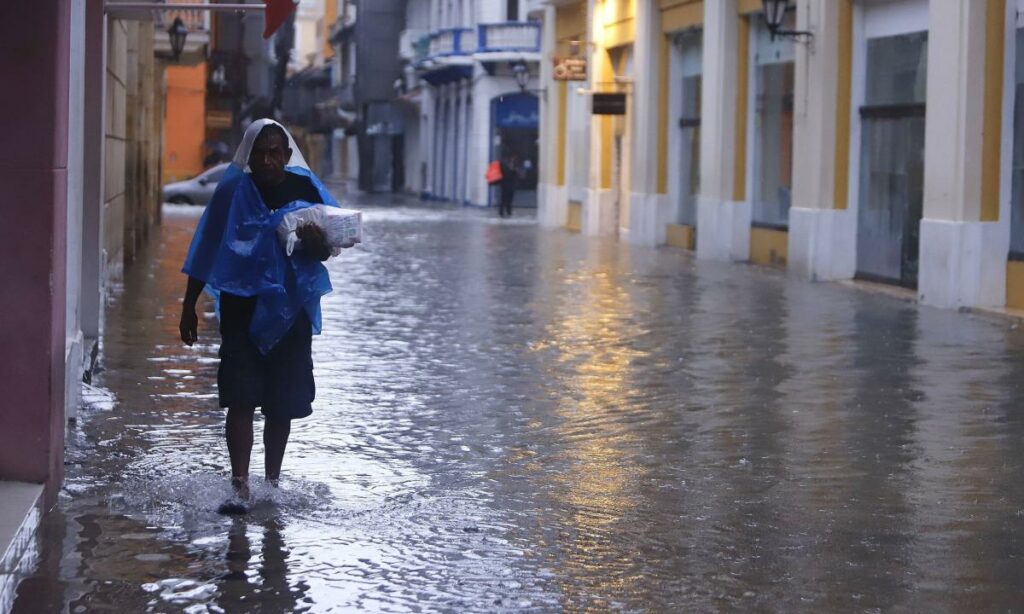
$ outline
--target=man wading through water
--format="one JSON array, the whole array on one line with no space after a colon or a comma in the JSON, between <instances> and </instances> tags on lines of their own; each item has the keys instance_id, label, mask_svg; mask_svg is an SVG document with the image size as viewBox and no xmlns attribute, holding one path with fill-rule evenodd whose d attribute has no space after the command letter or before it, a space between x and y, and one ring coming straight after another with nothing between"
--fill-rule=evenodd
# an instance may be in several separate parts
<instances>
[{"instance_id":1,"label":"man wading through water","mask_svg":"<svg viewBox=\"0 0 1024 614\"><path fill-rule=\"evenodd\" d=\"M307 166L290 135L279 123L261 119L249 126L233 160L199 222L183 270L188 276L180 323L180 338L190 347L197 339L198 318L195 304L204 287L218 298L221 340L218 380L219 406L227 408L226 437L231 467L234 496L218 508L221 513L246 513L250 497L248 480L255 408L260 407L264 416L265 480L277 486L292 420L309 416L315 393L311 347L311 334L320 332L320 297L332 289L323 262L331 255L322 231L312 223L296 229L302 248L287 256L275 233L284 213L312 204L338 205Z\"/></svg>"}]
</instances>

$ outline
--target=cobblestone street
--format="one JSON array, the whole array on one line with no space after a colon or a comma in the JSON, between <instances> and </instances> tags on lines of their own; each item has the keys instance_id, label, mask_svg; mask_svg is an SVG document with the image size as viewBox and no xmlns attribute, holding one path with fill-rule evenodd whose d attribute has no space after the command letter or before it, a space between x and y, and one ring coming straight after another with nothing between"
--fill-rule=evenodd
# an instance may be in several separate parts
<instances>
[{"instance_id":1,"label":"cobblestone street","mask_svg":"<svg viewBox=\"0 0 1024 614\"><path fill-rule=\"evenodd\" d=\"M239 520L214 513L228 489L222 413L216 403L217 330L209 300L196 347L183 347L176 328L185 278L179 271L200 207L166 206L160 232L109 304L98 376L68 440L67 476L57 509L43 520L37 569L20 584L14 612L452 611L1000 611L1024 609L1024 333L1010 322L930 308L843 285L806 283L767 268L699 262L683 250L641 248L536 228L530 209L500 221L492 210L431 208L404 201L354 203L365 209L365 243L328 263L336 290L324 299L324 334L313 339L318 392L313 416L294 424L280 492L259 488L255 510ZM262 445L256 443L253 474L262 474Z\"/></svg>"}]
</instances>

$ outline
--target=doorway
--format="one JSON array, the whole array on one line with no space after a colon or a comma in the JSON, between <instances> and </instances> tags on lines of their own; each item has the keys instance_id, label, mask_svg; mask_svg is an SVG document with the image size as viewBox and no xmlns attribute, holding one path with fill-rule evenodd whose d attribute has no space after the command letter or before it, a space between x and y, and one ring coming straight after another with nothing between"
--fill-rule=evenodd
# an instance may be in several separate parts
<instances>
[{"instance_id":1,"label":"doorway","mask_svg":"<svg viewBox=\"0 0 1024 614\"><path fill-rule=\"evenodd\" d=\"M897 284L913 288L917 286L919 263L920 226L923 210L923 196L927 57L927 31L868 39L864 105L860 108L861 136L857 245L857 274L859 278Z\"/></svg>"},{"instance_id":2,"label":"doorway","mask_svg":"<svg viewBox=\"0 0 1024 614\"><path fill-rule=\"evenodd\" d=\"M536 193L538 177L539 146L538 141L539 113L539 100L535 95L527 93L515 93L498 96L492 100L491 125L491 160L506 160L514 156L517 162L517 179L513 207L535 208L537 200ZM496 202L495 187L489 190L489 204Z\"/></svg>"}]
</instances>

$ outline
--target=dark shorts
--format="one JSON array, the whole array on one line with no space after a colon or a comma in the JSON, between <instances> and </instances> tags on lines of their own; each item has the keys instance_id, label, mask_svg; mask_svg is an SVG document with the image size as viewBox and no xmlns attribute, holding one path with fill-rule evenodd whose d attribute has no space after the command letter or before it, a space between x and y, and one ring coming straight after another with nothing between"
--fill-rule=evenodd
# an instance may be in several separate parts
<instances>
[{"instance_id":1,"label":"dark shorts","mask_svg":"<svg viewBox=\"0 0 1024 614\"><path fill-rule=\"evenodd\" d=\"M315 396L315 389L311 351L312 329L310 322L304 313L300 315L290 330L268 354L263 355L252 341L248 331L255 302L251 300L222 294L220 328L222 343L219 354L221 360L218 372L219 403L221 407L260 407L265 417L277 419L295 419L307 417L312 413L311 404Z\"/></svg>"}]
</instances>

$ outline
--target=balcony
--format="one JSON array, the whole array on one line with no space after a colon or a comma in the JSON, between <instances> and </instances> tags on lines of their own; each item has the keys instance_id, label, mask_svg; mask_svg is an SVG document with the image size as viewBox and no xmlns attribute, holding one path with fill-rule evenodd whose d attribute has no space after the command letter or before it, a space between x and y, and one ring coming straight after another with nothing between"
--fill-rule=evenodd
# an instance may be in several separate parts
<instances>
[{"instance_id":1,"label":"balcony","mask_svg":"<svg viewBox=\"0 0 1024 614\"><path fill-rule=\"evenodd\" d=\"M430 39L430 58L434 59L455 56L464 56L474 52L473 30L468 28L451 28L438 31Z\"/></svg>"},{"instance_id":2,"label":"balcony","mask_svg":"<svg viewBox=\"0 0 1024 614\"><path fill-rule=\"evenodd\" d=\"M512 55L520 58L524 54L536 57L528 57L524 59L538 60L541 46L541 23L534 21L522 21L485 24L478 25L478 41L476 55L481 56L483 61L506 59L498 56Z\"/></svg>"},{"instance_id":3,"label":"balcony","mask_svg":"<svg viewBox=\"0 0 1024 614\"><path fill-rule=\"evenodd\" d=\"M475 49L474 30L467 28L451 28L438 31L420 38L415 45L416 55L416 67L424 80L433 85L437 85L472 78L473 60L472 55Z\"/></svg>"}]
</instances>

